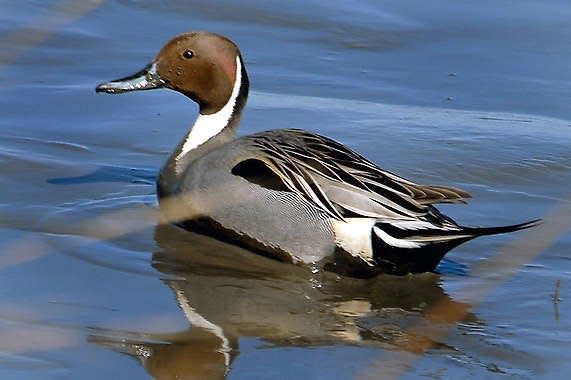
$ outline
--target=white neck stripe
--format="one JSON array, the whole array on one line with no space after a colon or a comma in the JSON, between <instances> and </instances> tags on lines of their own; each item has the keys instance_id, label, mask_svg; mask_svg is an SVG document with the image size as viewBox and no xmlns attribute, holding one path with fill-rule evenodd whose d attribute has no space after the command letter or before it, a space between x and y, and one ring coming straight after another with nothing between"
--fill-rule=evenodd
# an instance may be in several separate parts
<instances>
[{"instance_id":1,"label":"white neck stripe","mask_svg":"<svg viewBox=\"0 0 571 380\"><path fill-rule=\"evenodd\" d=\"M242 74L240 58L236 55L236 72L234 86L230 97L227 103L218 112L209 115L199 114L199 115L187 136L180 153L176 158L177 161L189 152L221 132L228 124L233 113L241 85L242 79Z\"/></svg>"}]
</instances>

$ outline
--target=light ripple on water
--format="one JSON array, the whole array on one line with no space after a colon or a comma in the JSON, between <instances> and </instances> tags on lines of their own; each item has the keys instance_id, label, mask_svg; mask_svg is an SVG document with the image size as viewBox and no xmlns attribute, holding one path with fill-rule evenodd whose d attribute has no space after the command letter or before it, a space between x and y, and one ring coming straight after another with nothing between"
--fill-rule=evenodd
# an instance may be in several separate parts
<instances>
[{"instance_id":1,"label":"light ripple on water","mask_svg":"<svg viewBox=\"0 0 571 380\"><path fill-rule=\"evenodd\" d=\"M543 116L502 112L477 111L389 104L377 103L359 100L330 98L298 95L272 93L253 91L251 95L250 106L254 108L263 109L267 108L272 109L286 108L296 110L349 112L375 116L373 123L381 124L388 121L394 126L415 124L427 126L438 126L438 128L450 128L457 129L460 125L464 134L476 133L491 136L496 135L500 130L502 134L520 135L527 133L532 134L534 138L541 137L558 138L550 141L555 144L563 144L571 141L571 121ZM507 122L512 128L505 128ZM406 115L406 117L399 117L394 115Z\"/></svg>"}]
</instances>

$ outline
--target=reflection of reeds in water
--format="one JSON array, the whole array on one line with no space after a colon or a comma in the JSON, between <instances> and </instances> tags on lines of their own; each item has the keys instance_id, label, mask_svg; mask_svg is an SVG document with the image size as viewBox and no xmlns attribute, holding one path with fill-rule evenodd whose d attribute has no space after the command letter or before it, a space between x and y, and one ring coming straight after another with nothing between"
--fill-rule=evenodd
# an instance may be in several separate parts
<instances>
[{"instance_id":1,"label":"reflection of reeds in water","mask_svg":"<svg viewBox=\"0 0 571 380\"><path fill-rule=\"evenodd\" d=\"M17 60L25 51L41 44L55 33L75 20L85 15L99 6L103 4L106 0L84 0L80 1L70 0L63 0L54 5L50 10L41 17L35 19L31 22L29 27L24 27L19 29L0 40L0 45L7 49L0 54L0 70L3 65L9 64Z\"/></svg>"},{"instance_id":2,"label":"reflection of reeds in water","mask_svg":"<svg viewBox=\"0 0 571 380\"><path fill-rule=\"evenodd\" d=\"M552 297L552 303L553 301L555 319L558 321L560 316L559 315L559 308L558 306L561 301L562 300L560 296L561 280L559 279L558 278L555 284L555 289L554 293Z\"/></svg>"},{"instance_id":3,"label":"reflection of reeds in water","mask_svg":"<svg viewBox=\"0 0 571 380\"><path fill-rule=\"evenodd\" d=\"M41 16L32 20L28 26L19 29L10 34L0 37L0 44L3 48L0 58L0 70L6 65L13 63L24 53L28 50L39 45L68 24L81 17L103 4L106 0L90 0L84 1L62 0ZM1 342L0 351L5 354L16 354L74 346L78 344L76 335L71 333L64 328L42 326L36 321L28 321L17 313L30 314L31 310L23 311L12 305L0 305L0 311L3 320L22 321L27 321L26 327L19 327L9 326L9 329L0 329ZM35 260L51 251L51 247L42 240L38 238L11 242L4 253L0 257L0 269L29 262ZM4 221L0 220L0 224Z\"/></svg>"}]
</instances>

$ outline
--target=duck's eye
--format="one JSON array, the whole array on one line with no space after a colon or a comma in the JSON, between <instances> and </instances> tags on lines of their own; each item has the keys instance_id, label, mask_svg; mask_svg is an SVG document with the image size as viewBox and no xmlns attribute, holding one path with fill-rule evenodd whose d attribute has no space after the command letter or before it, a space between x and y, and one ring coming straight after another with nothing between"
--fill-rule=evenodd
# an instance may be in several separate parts
<instances>
[{"instance_id":1,"label":"duck's eye","mask_svg":"<svg viewBox=\"0 0 571 380\"><path fill-rule=\"evenodd\" d=\"M189 59L193 57L194 55L193 51L189 50L186 50L182 55L184 58Z\"/></svg>"}]
</instances>

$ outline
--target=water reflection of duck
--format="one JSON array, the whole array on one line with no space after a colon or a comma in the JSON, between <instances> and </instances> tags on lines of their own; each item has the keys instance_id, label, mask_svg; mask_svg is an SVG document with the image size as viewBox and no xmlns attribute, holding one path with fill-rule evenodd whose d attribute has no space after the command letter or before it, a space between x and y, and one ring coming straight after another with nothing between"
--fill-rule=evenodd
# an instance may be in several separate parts
<instances>
[{"instance_id":1,"label":"water reflection of duck","mask_svg":"<svg viewBox=\"0 0 571 380\"><path fill-rule=\"evenodd\" d=\"M159 88L170 88L187 96L199 105L200 113L192 128L178 146L160 172L157 183L160 203L171 220L185 221L262 253L285 261L328 264L332 261L339 271L381 270L387 273L399 274L432 271L449 250L478 236L516 231L532 226L533 222L509 226L488 228L471 228L461 226L435 209L434 204L463 202L470 194L452 187L419 185L380 168L359 154L331 139L299 129L273 130L238 138L236 132L248 96L249 82L243 59L237 46L227 38L213 33L197 32L182 34L169 41L147 67L134 75L99 85L96 92L118 93Z\"/></svg>"},{"instance_id":2,"label":"water reflection of duck","mask_svg":"<svg viewBox=\"0 0 571 380\"><path fill-rule=\"evenodd\" d=\"M467 309L469 305L453 301L442 289L439 276L434 273L403 277L385 275L368 279L356 279L325 272L312 273L310 268L291 266L249 252L238 247L168 225L156 227L155 238L160 248L153 256L153 266L170 278L162 281L173 290L177 302L190 324L189 329L170 335L120 333L92 336L92 341L138 358L150 374L159 379L212 379L225 377L238 350L238 340L243 337L254 337L276 346L352 345L416 351L416 347L431 338L407 330L414 325L447 323L446 316L431 315L429 310L436 302L447 301L450 308ZM475 319L469 313L467 319Z\"/></svg>"}]
</instances>

